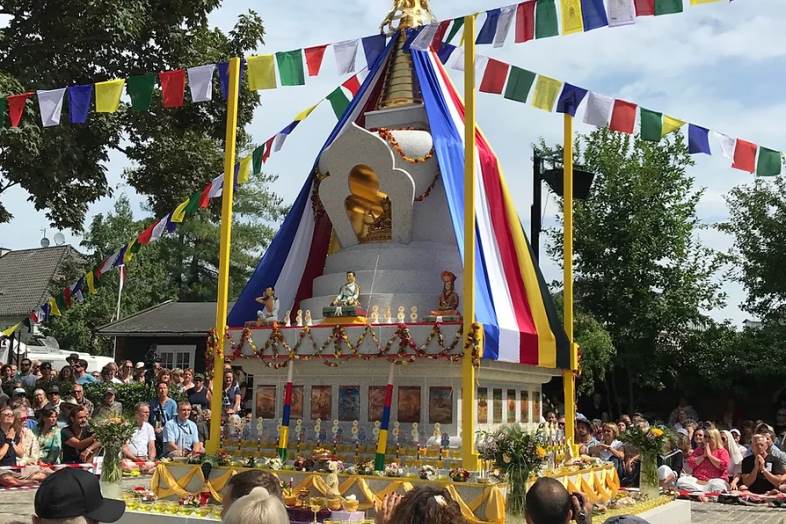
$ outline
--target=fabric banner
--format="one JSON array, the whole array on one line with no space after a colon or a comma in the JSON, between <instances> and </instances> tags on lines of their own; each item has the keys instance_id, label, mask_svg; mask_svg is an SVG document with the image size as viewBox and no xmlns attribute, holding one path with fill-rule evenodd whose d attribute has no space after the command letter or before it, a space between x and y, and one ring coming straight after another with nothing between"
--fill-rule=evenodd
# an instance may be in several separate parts
<instances>
[{"instance_id":1,"label":"fabric banner","mask_svg":"<svg viewBox=\"0 0 786 524\"><path fill-rule=\"evenodd\" d=\"M127 92L131 100L131 108L136 111L144 111L148 110L151 104L155 81L155 75L152 73L147 73L142 75L132 76L128 78L127 88Z\"/></svg>"},{"instance_id":2,"label":"fabric banner","mask_svg":"<svg viewBox=\"0 0 786 524\"><path fill-rule=\"evenodd\" d=\"M516 18L515 43L523 43L533 39L535 35L535 12L536 0L528 0L517 5Z\"/></svg>"},{"instance_id":3,"label":"fabric banner","mask_svg":"<svg viewBox=\"0 0 786 524\"><path fill-rule=\"evenodd\" d=\"M562 113L569 114L574 118L579 106L587 94L587 90L577 86L567 83L565 83L557 104L556 111Z\"/></svg>"},{"instance_id":4,"label":"fabric banner","mask_svg":"<svg viewBox=\"0 0 786 524\"><path fill-rule=\"evenodd\" d=\"M451 22L450 20L445 20L438 24L437 30L433 40L432 41L432 48L437 51L441 50L442 44L444 39Z\"/></svg>"},{"instance_id":5,"label":"fabric banner","mask_svg":"<svg viewBox=\"0 0 786 524\"><path fill-rule=\"evenodd\" d=\"M610 130L631 134L633 133L636 119L637 104L617 99L614 103L611 119L609 126Z\"/></svg>"},{"instance_id":6,"label":"fabric banner","mask_svg":"<svg viewBox=\"0 0 786 524\"><path fill-rule=\"evenodd\" d=\"M21 324L21 322L7 328L0 332L0 335L4 337L9 337L18 329Z\"/></svg>"},{"instance_id":7,"label":"fabric banner","mask_svg":"<svg viewBox=\"0 0 786 524\"><path fill-rule=\"evenodd\" d=\"M215 64L210 64L188 68L188 81L191 98L191 101L195 103L208 101L212 100L213 80L213 76L215 69Z\"/></svg>"},{"instance_id":8,"label":"fabric banner","mask_svg":"<svg viewBox=\"0 0 786 524\"><path fill-rule=\"evenodd\" d=\"M190 198L189 198L178 205L172 213L171 216L170 221L175 224L182 223L185 217L185 212L186 208L189 204Z\"/></svg>"},{"instance_id":9,"label":"fabric banner","mask_svg":"<svg viewBox=\"0 0 786 524\"><path fill-rule=\"evenodd\" d=\"M686 124L686 122L664 114L663 118L663 122L662 135L664 136L678 130Z\"/></svg>"},{"instance_id":10,"label":"fabric banner","mask_svg":"<svg viewBox=\"0 0 786 524\"><path fill-rule=\"evenodd\" d=\"M538 75L535 85L533 99L531 103L534 107L551 112L562 87L562 82L558 80L542 75Z\"/></svg>"},{"instance_id":11,"label":"fabric banner","mask_svg":"<svg viewBox=\"0 0 786 524\"><path fill-rule=\"evenodd\" d=\"M640 135L643 140L655 142L659 142L663 135L663 117L662 113L649 110L642 107L640 110L640 122L641 130Z\"/></svg>"},{"instance_id":12,"label":"fabric banner","mask_svg":"<svg viewBox=\"0 0 786 524\"><path fill-rule=\"evenodd\" d=\"M498 8L486 11L486 19L477 36L476 43L480 45L493 43L500 17L501 9Z\"/></svg>"},{"instance_id":13,"label":"fabric banner","mask_svg":"<svg viewBox=\"0 0 786 524\"><path fill-rule=\"evenodd\" d=\"M780 152L763 147L759 148L759 156L756 171L756 175L765 177L770 176L776 176L781 174L782 156Z\"/></svg>"},{"instance_id":14,"label":"fabric banner","mask_svg":"<svg viewBox=\"0 0 786 524\"><path fill-rule=\"evenodd\" d=\"M633 24L635 23L636 12L633 0L608 0L608 19L610 27L615 27Z\"/></svg>"},{"instance_id":15,"label":"fabric banner","mask_svg":"<svg viewBox=\"0 0 786 524\"><path fill-rule=\"evenodd\" d=\"M583 19L584 31L588 31L609 25L607 16L603 1L604 0L581 0L582 18Z\"/></svg>"},{"instance_id":16,"label":"fabric banner","mask_svg":"<svg viewBox=\"0 0 786 524\"><path fill-rule=\"evenodd\" d=\"M297 121L301 121L306 119L319 105L319 103L318 103L302 111L296 115L294 120Z\"/></svg>"},{"instance_id":17,"label":"fabric banner","mask_svg":"<svg viewBox=\"0 0 786 524\"><path fill-rule=\"evenodd\" d=\"M125 79L115 79L95 84L96 111L100 113L112 113L117 111L125 82Z\"/></svg>"},{"instance_id":18,"label":"fabric banner","mask_svg":"<svg viewBox=\"0 0 786 524\"><path fill-rule=\"evenodd\" d=\"M152 230L151 237L151 242L156 240L162 237L167 230L167 225L171 217L171 213L170 213L156 223Z\"/></svg>"},{"instance_id":19,"label":"fabric banner","mask_svg":"<svg viewBox=\"0 0 786 524\"><path fill-rule=\"evenodd\" d=\"M431 47L435 37L439 28L439 24L433 23L423 27L411 44L411 48L418 50L427 50ZM365 38L364 40L364 48L366 47ZM374 63L367 61L370 65ZM380 52L384 50L384 45L382 49Z\"/></svg>"},{"instance_id":20,"label":"fabric banner","mask_svg":"<svg viewBox=\"0 0 786 524\"><path fill-rule=\"evenodd\" d=\"M355 71L356 66L355 64L359 41L356 39L333 44L334 52L338 74L342 75L351 73Z\"/></svg>"},{"instance_id":21,"label":"fabric banner","mask_svg":"<svg viewBox=\"0 0 786 524\"><path fill-rule=\"evenodd\" d=\"M186 74L185 69L176 69L178 70L165 71L159 72L159 78L161 83L162 95L162 106L165 108L175 108L182 107L184 103Z\"/></svg>"},{"instance_id":22,"label":"fabric banner","mask_svg":"<svg viewBox=\"0 0 786 524\"><path fill-rule=\"evenodd\" d=\"M738 169L752 173L755 171L755 161L757 149L757 145L741 139L737 139L734 151L732 167Z\"/></svg>"},{"instance_id":23,"label":"fabric banner","mask_svg":"<svg viewBox=\"0 0 786 524\"><path fill-rule=\"evenodd\" d=\"M583 23L581 1L579 0L560 0L562 19L562 34L565 35L584 31Z\"/></svg>"},{"instance_id":24,"label":"fabric banner","mask_svg":"<svg viewBox=\"0 0 786 524\"><path fill-rule=\"evenodd\" d=\"M336 116L339 120L346 110L350 103L349 99L347 97L341 88L337 88L326 97L330 103Z\"/></svg>"},{"instance_id":25,"label":"fabric banner","mask_svg":"<svg viewBox=\"0 0 786 524\"><path fill-rule=\"evenodd\" d=\"M384 52L386 45L386 34L380 34L363 38L362 41L365 57L369 68L374 64L379 56Z\"/></svg>"},{"instance_id":26,"label":"fabric banner","mask_svg":"<svg viewBox=\"0 0 786 524\"><path fill-rule=\"evenodd\" d=\"M635 8L636 16L650 16L655 14L655 0L634 0L634 4Z\"/></svg>"},{"instance_id":27,"label":"fabric banner","mask_svg":"<svg viewBox=\"0 0 786 524\"><path fill-rule=\"evenodd\" d=\"M506 90L504 94L505 98L519 102L526 103L531 88L535 80L536 74L532 72L515 66L511 66Z\"/></svg>"},{"instance_id":28,"label":"fabric banner","mask_svg":"<svg viewBox=\"0 0 786 524\"><path fill-rule=\"evenodd\" d=\"M353 97L357 96L357 95L361 88L361 84L358 75L354 75L341 84L343 88L344 87L350 91Z\"/></svg>"},{"instance_id":29,"label":"fabric banner","mask_svg":"<svg viewBox=\"0 0 786 524\"><path fill-rule=\"evenodd\" d=\"M279 52L275 54L278 66L280 82L282 86L298 86L305 85L305 76L301 49L284 52Z\"/></svg>"},{"instance_id":30,"label":"fabric banner","mask_svg":"<svg viewBox=\"0 0 786 524\"><path fill-rule=\"evenodd\" d=\"M445 41L447 43L451 43L455 37L463 27L464 23L464 17L454 18L451 28Z\"/></svg>"},{"instance_id":31,"label":"fabric banner","mask_svg":"<svg viewBox=\"0 0 786 524\"><path fill-rule=\"evenodd\" d=\"M61 118L64 97L66 92L66 87L52 90L37 90L38 105L43 127L47 127L59 125Z\"/></svg>"},{"instance_id":32,"label":"fabric banner","mask_svg":"<svg viewBox=\"0 0 786 524\"><path fill-rule=\"evenodd\" d=\"M734 152L736 143L737 140L722 133L716 132L713 131L713 134L720 143L721 149L723 156L732 161L733 161Z\"/></svg>"},{"instance_id":33,"label":"fabric banner","mask_svg":"<svg viewBox=\"0 0 786 524\"><path fill-rule=\"evenodd\" d=\"M506 79L508 75L509 64L493 59L489 59L487 63L486 67L479 89L482 92L498 94L502 94Z\"/></svg>"},{"instance_id":34,"label":"fabric banner","mask_svg":"<svg viewBox=\"0 0 786 524\"><path fill-rule=\"evenodd\" d=\"M269 89L274 89L277 87L274 60L274 55L260 55L247 58L248 76L248 83L249 89L253 91Z\"/></svg>"},{"instance_id":35,"label":"fabric banner","mask_svg":"<svg viewBox=\"0 0 786 524\"><path fill-rule=\"evenodd\" d=\"M7 102L8 114L11 125L14 128L18 127L23 116L27 99L34 93L30 92L26 92L24 93L7 96Z\"/></svg>"},{"instance_id":36,"label":"fabric banner","mask_svg":"<svg viewBox=\"0 0 786 524\"><path fill-rule=\"evenodd\" d=\"M517 5L509 5L501 8L499 19L496 32L494 38L493 46L496 48L500 48L504 45L511 27L516 11Z\"/></svg>"},{"instance_id":37,"label":"fabric banner","mask_svg":"<svg viewBox=\"0 0 786 524\"><path fill-rule=\"evenodd\" d=\"M237 176L237 184L245 184L249 182L251 171L251 165L252 157L248 156L240 160L239 165Z\"/></svg>"},{"instance_id":38,"label":"fabric banner","mask_svg":"<svg viewBox=\"0 0 786 524\"><path fill-rule=\"evenodd\" d=\"M689 124L688 136L689 144L689 150L690 154L696 154L701 153L711 155L711 150L709 142L709 130L706 128L692 124Z\"/></svg>"},{"instance_id":39,"label":"fabric banner","mask_svg":"<svg viewBox=\"0 0 786 524\"><path fill-rule=\"evenodd\" d=\"M614 99L606 96L590 92L587 103L584 119L584 123L600 128L608 126L611 118L612 111L614 104Z\"/></svg>"},{"instance_id":40,"label":"fabric banner","mask_svg":"<svg viewBox=\"0 0 786 524\"><path fill-rule=\"evenodd\" d=\"M674 14L683 12L683 0L655 0L655 4L654 13L657 16L670 14Z\"/></svg>"},{"instance_id":41,"label":"fabric banner","mask_svg":"<svg viewBox=\"0 0 786 524\"><path fill-rule=\"evenodd\" d=\"M555 0L537 0L536 13L535 19L536 23L535 35L537 39L555 36L559 34L558 23L558 19Z\"/></svg>"},{"instance_id":42,"label":"fabric banner","mask_svg":"<svg viewBox=\"0 0 786 524\"><path fill-rule=\"evenodd\" d=\"M69 119L71 124L82 124L86 123L91 107L92 102L93 86L92 84L79 85L69 86L67 90L68 98Z\"/></svg>"},{"instance_id":43,"label":"fabric banner","mask_svg":"<svg viewBox=\"0 0 786 524\"><path fill-rule=\"evenodd\" d=\"M288 134L283 133L279 133L274 137L273 146L273 151L278 152L282 149Z\"/></svg>"},{"instance_id":44,"label":"fabric banner","mask_svg":"<svg viewBox=\"0 0 786 524\"><path fill-rule=\"evenodd\" d=\"M309 74L311 77L319 75L327 45L321 45L308 48L304 50L305 57Z\"/></svg>"},{"instance_id":45,"label":"fabric banner","mask_svg":"<svg viewBox=\"0 0 786 524\"><path fill-rule=\"evenodd\" d=\"M699 5L713 3L719 2L721 0L690 0L691 5Z\"/></svg>"}]
</instances>

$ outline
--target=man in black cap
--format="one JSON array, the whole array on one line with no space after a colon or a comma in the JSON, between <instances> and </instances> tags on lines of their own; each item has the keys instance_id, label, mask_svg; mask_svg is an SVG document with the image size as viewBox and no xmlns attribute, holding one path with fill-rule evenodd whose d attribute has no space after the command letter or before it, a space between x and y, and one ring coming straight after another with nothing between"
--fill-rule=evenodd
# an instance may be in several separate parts
<instances>
[{"instance_id":1,"label":"man in black cap","mask_svg":"<svg viewBox=\"0 0 786 524\"><path fill-rule=\"evenodd\" d=\"M48 407L52 408L60 416L60 411L61 397L59 387L56 385L52 385L48 387L47 391Z\"/></svg>"},{"instance_id":2,"label":"man in black cap","mask_svg":"<svg viewBox=\"0 0 786 524\"><path fill-rule=\"evenodd\" d=\"M80 356L76 353L72 353L66 358L66 362L71 366L80 359Z\"/></svg>"},{"instance_id":3,"label":"man in black cap","mask_svg":"<svg viewBox=\"0 0 786 524\"><path fill-rule=\"evenodd\" d=\"M96 419L105 418L122 417L123 406L120 402L116 401L116 390L109 386L105 391L103 400L95 409L93 417Z\"/></svg>"},{"instance_id":4,"label":"man in black cap","mask_svg":"<svg viewBox=\"0 0 786 524\"><path fill-rule=\"evenodd\" d=\"M56 377L53 372L51 363L47 362L43 362L39 367L39 371L41 376L36 380L35 385L36 388L44 389L46 391L52 383L54 383Z\"/></svg>"},{"instance_id":5,"label":"man in black cap","mask_svg":"<svg viewBox=\"0 0 786 524\"><path fill-rule=\"evenodd\" d=\"M33 517L33 524L39 524L44 519L49 524L79 517L85 518L88 523L111 523L120 519L125 511L125 502L118 500L104 498L101 493L98 479L95 475L80 469L65 468L54 473L42 482L36 493L34 505L36 516Z\"/></svg>"}]
</instances>

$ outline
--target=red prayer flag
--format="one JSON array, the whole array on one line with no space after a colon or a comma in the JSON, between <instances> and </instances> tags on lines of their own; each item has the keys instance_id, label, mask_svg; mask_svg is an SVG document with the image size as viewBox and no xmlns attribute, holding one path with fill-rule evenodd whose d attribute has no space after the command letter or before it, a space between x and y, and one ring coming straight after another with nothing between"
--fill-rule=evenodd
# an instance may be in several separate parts
<instances>
[{"instance_id":1,"label":"red prayer flag","mask_svg":"<svg viewBox=\"0 0 786 524\"><path fill-rule=\"evenodd\" d=\"M316 76L319 74L327 45L321 45L304 49L309 76Z\"/></svg>"},{"instance_id":2,"label":"red prayer flag","mask_svg":"<svg viewBox=\"0 0 786 524\"><path fill-rule=\"evenodd\" d=\"M614 104L611 120L609 127L612 130L632 134L634 130L637 108L637 104L617 99Z\"/></svg>"},{"instance_id":3,"label":"red prayer flag","mask_svg":"<svg viewBox=\"0 0 786 524\"><path fill-rule=\"evenodd\" d=\"M184 103L185 88L186 72L184 68L170 71L162 71L159 75L162 87L162 106L166 108L171 108L182 107Z\"/></svg>"},{"instance_id":4,"label":"red prayer flag","mask_svg":"<svg viewBox=\"0 0 786 524\"><path fill-rule=\"evenodd\" d=\"M734 154L732 167L738 169L752 173L755 171L755 160L758 147L756 144L741 139L737 139Z\"/></svg>"},{"instance_id":5,"label":"red prayer flag","mask_svg":"<svg viewBox=\"0 0 786 524\"><path fill-rule=\"evenodd\" d=\"M431 48L436 51L440 49L445 35L450 24L451 24L452 20L447 20L441 22L438 27L434 37L431 44Z\"/></svg>"},{"instance_id":6,"label":"red prayer flag","mask_svg":"<svg viewBox=\"0 0 786 524\"><path fill-rule=\"evenodd\" d=\"M68 286L63 289L63 296L66 307L70 307L72 304L72 299L71 290Z\"/></svg>"},{"instance_id":7,"label":"red prayer flag","mask_svg":"<svg viewBox=\"0 0 786 524\"><path fill-rule=\"evenodd\" d=\"M361 87L361 85L357 76L355 75L349 79L342 84L342 86L348 89L352 94L354 98L359 91Z\"/></svg>"},{"instance_id":8,"label":"red prayer flag","mask_svg":"<svg viewBox=\"0 0 786 524\"><path fill-rule=\"evenodd\" d=\"M265 144L265 147L264 152L262 158L263 162L266 162L269 158L272 152L273 144L275 137L271 137Z\"/></svg>"},{"instance_id":9,"label":"red prayer flag","mask_svg":"<svg viewBox=\"0 0 786 524\"><path fill-rule=\"evenodd\" d=\"M148 245L151 239L153 230L156 225L157 225L159 221L155 221L149 225L145 230L138 235L137 239L137 243L143 246Z\"/></svg>"},{"instance_id":10,"label":"red prayer flag","mask_svg":"<svg viewBox=\"0 0 786 524\"><path fill-rule=\"evenodd\" d=\"M503 90L505 82L507 78L509 69L509 64L490 58L489 57L479 90L488 93L501 94Z\"/></svg>"},{"instance_id":11,"label":"red prayer flag","mask_svg":"<svg viewBox=\"0 0 786 524\"><path fill-rule=\"evenodd\" d=\"M530 0L517 5L515 43L522 43L534 39L535 33L535 14L536 0Z\"/></svg>"},{"instance_id":12,"label":"red prayer flag","mask_svg":"<svg viewBox=\"0 0 786 524\"><path fill-rule=\"evenodd\" d=\"M634 0L635 4L636 16L649 16L655 14L655 0Z\"/></svg>"},{"instance_id":13,"label":"red prayer flag","mask_svg":"<svg viewBox=\"0 0 786 524\"><path fill-rule=\"evenodd\" d=\"M204 209L208 207L210 200L210 196L209 196L212 185L212 182L208 182L202 192L200 196L199 207Z\"/></svg>"},{"instance_id":14,"label":"red prayer flag","mask_svg":"<svg viewBox=\"0 0 786 524\"><path fill-rule=\"evenodd\" d=\"M8 113L11 125L14 128L18 127L21 121L24 112L26 100L33 94L31 91L19 94L13 95L7 97Z\"/></svg>"}]
</instances>

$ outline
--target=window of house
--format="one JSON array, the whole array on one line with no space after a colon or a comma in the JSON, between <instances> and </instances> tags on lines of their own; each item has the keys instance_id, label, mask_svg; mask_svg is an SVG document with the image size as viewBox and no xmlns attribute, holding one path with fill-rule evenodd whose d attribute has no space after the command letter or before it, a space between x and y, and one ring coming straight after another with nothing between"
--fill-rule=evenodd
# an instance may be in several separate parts
<instances>
[{"instance_id":1,"label":"window of house","mask_svg":"<svg viewBox=\"0 0 786 524\"><path fill-rule=\"evenodd\" d=\"M189 368L193 368L195 361L195 351L196 347L193 345L158 345L156 352L158 357L161 361L161 366L170 369L178 368L182 369Z\"/></svg>"}]
</instances>

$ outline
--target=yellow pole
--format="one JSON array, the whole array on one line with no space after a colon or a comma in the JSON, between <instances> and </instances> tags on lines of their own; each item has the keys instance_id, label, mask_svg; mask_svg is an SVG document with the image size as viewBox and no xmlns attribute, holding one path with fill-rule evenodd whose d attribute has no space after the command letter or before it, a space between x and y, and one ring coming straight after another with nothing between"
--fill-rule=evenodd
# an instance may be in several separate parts
<instances>
[{"instance_id":1,"label":"yellow pole","mask_svg":"<svg viewBox=\"0 0 786 524\"><path fill-rule=\"evenodd\" d=\"M463 310L463 330L466 341L472 336L472 325L474 321L475 306L474 285L475 261L475 106L476 99L475 82L475 15L465 17L464 33L465 51L465 166L464 189L465 198L464 215ZM474 366L471 347L466 345L462 366L462 454L463 468L469 471L476 471L478 467L478 454L475 448L475 422L476 386L475 382L476 370Z\"/></svg>"},{"instance_id":2,"label":"yellow pole","mask_svg":"<svg viewBox=\"0 0 786 524\"><path fill-rule=\"evenodd\" d=\"M229 62L229 79L227 107L224 170L224 179L222 193L222 209L220 233L220 247L215 331L217 337L213 368L210 432L210 437L206 445L206 454L217 454L219 446L223 405L223 381L224 347L228 306L229 282L229 269L233 204L234 176L236 151L237 118L238 106L240 65L240 58L231 58Z\"/></svg>"},{"instance_id":3,"label":"yellow pole","mask_svg":"<svg viewBox=\"0 0 786 524\"><path fill-rule=\"evenodd\" d=\"M574 371L578 369L576 349L574 344L573 323L573 199L573 118L570 114L564 113L564 156L563 160L564 174L564 207L563 211L564 219L564 278L563 304L564 308L564 326L569 341L570 357L570 369L563 371L563 382L565 403L566 439L570 444L574 443L576 410L575 397L575 376Z\"/></svg>"}]
</instances>

